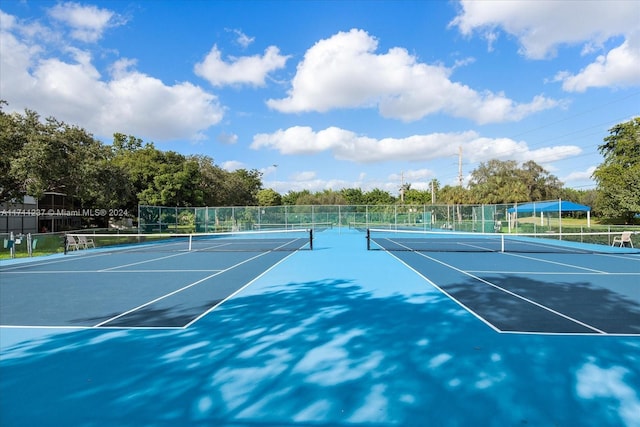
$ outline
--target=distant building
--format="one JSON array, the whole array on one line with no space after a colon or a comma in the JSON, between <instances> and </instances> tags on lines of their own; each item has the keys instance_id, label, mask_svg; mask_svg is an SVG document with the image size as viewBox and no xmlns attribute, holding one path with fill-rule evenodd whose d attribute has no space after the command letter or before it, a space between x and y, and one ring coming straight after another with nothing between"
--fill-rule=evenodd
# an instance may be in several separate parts
<instances>
[{"instance_id":1,"label":"distant building","mask_svg":"<svg viewBox=\"0 0 640 427\"><path fill-rule=\"evenodd\" d=\"M38 200L38 206L40 213L38 225L40 231L44 231L45 229L49 232L65 231L82 228L82 224L81 217L75 214L74 208L72 202L68 199L66 194L55 192L45 192L42 197Z\"/></svg>"},{"instance_id":2,"label":"distant building","mask_svg":"<svg viewBox=\"0 0 640 427\"><path fill-rule=\"evenodd\" d=\"M30 233L37 233L39 229L38 218L38 201L34 198L30 196L25 196L23 202L10 202L0 203L0 233L8 233L12 232L25 234Z\"/></svg>"},{"instance_id":3,"label":"distant building","mask_svg":"<svg viewBox=\"0 0 640 427\"><path fill-rule=\"evenodd\" d=\"M72 204L68 199L66 194L54 192L45 192L42 197L38 200L30 196L25 196L23 202L6 202L0 204L0 233L8 233L12 232L25 234L30 233L56 232L82 228L82 219L73 208Z\"/></svg>"}]
</instances>

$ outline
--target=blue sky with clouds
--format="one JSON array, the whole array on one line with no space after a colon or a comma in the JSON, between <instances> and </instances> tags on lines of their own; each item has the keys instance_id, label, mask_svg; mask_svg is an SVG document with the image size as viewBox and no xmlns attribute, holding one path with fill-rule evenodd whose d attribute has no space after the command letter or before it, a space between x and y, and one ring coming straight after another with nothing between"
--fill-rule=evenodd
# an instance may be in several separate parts
<instances>
[{"instance_id":1,"label":"blue sky with clouds","mask_svg":"<svg viewBox=\"0 0 640 427\"><path fill-rule=\"evenodd\" d=\"M0 4L0 98L10 102L7 111L31 110L83 127L105 143L117 132L133 135L164 150L207 155L225 169L259 169L265 186L280 192L350 188L383 189L396 195L402 181L423 190L434 177L444 185L457 185L461 157L463 180L482 162L494 159L538 162L571 188L595 188L589 175L603 159L596 149L612 126L640 114L640 3L636 1L336 1L127 1L69 2L6 0Z\"/></svg>"}]
</instances>

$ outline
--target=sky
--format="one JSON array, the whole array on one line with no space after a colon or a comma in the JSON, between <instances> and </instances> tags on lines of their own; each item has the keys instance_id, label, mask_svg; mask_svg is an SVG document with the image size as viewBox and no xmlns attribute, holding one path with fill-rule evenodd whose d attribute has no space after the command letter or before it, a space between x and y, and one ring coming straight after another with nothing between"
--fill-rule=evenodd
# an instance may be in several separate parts
<instances>
[{"instance_id":1,"label":"sky","mask_svg":"<svg viewBox=\"0 0 640 427\"><path fill-rule=\"evenodd\" d=\"M566 187L585 190L596 188L590 174L604 160L598 150L611 127L640 115L640 1L546 1L348 0L128 1L61 2L40 0L4 0L0 5L0 98L8 102L4 112L31 110L83 128L108 145L116 132L136 136L164 151L210 156L216 164L230 171L240 168L260 170L264 186L284 195L291 191L359 188L366 192L376 188L397 195L403 183L424 191L435 178L443 185L466 185L473 170L492 159L536 162L561 180Z\"/></svg>"}]
</instances>

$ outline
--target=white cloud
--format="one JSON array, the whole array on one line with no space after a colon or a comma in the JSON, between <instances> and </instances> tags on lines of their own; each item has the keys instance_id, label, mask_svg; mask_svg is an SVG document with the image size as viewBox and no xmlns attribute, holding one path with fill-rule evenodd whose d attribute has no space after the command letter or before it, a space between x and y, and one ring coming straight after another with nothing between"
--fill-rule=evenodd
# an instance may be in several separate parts
<instances>
[{"instance_id":1,"label":"white cloud","mask_svg":"<svg viewBox=\"0 0 640 427\"><path fill-rule=\"evenodd\" d=\"M572 1L539 1L517 0L506 2L488 2L461 0L461 12L449 25L457 27L462 34L467 36L479 31L487 40L491 51L499 28L516 38L520 45L520 53L530 59L541 59L555 57L558 47L565 45L582 45L581 54L585 56L596 54L604 49L606 42L621 36L625 39L614 48L596 57L594 61L576 74L569 71L556 73L555 80L563 82L563 89L572 92L582 92L591 87L614 87L640 84L640 32L638 28L640 13L640 2L620 0L576 2Z\"/></svg>"},{"instance_id":2,"label":"white cloud","mask_svg":"<svg viewBox=\"0 0 640 427\"><path fill-rule=\"evenodd\" d=\"M535 97L529 104L519 104L500 93L478 92L464 85L450 80L452 70L440 65L431 65L419 62L403 48L392 48L387 53L377 54L378 41L362 30L354 29L348 32L341 32L327 39L319 41L307 51L302 62L298 64L297 71L287 97L282 99L271 99L267 101L269 107L278 111L288 113L313 111L324 112L332 109L373 107L377 106L382 116L407 121L414 121L430 114L442 112L458 117L468 118L478 123L491 123L518 120L535 112L555 107L558 103L542 96ZM459 67L463 63L457 62L454 67Z\"/></svg>"},{"instance_id":3,"label":"white cloud","mask_svg":"<svg viewBox=\"0 0 640 427\"><path fill-rule=\"evenodd\" d=\"M591 165L587 170L583 171L575 171L570 173L564 177L560 178L562 182L567 183L574 182L587 181L592 180L592 176L597 167Z\"/></svg>"},{"instance_id":4,"label":"white cloud","mask_svg":"<svg viewBox=\"0 0 640 427\"><path fill-rule=\"evenodd\" d=\"M91 53L73 46L65 48L70 58L66 60L51 56L51 50L45 39L22 35L20 22L4 13L0 18L4 22L15 22L11 25L2 27L0 37L0 67L2 74L0 81L0 92L3 98L9 102L9 109L18 110L28 108L36 111L44 117L49 116L80 126L101 137L110 138L114 132L139 135L158 141L177 139L201 140L203 131L222 120L224 110L215 96L188 82L179 82L168 86L158 79L134 70L135 61L124 58L112 63L110 75L104 76L93 65Z\"/></svg>"},{"instance_id":5,"label":"white cloud","mask_svg":"<svg viewBox=\"0 0 640 427\"><path fill-rule=\"evenodd\" d=\"M250 37L242 32L242 31L237 29L233 29L231 30L227 30L232 32L237 36L236 41L238 44L244 48L246 48L255 41L255 37Z\"/></svg>"},{"instance_id":6,"label":"white cloud","mask_svg":"<svg viewBox=\"0 0 640 427\"><path fill-rule=\"evenodd\" d=\"M216 138L217 141L223 144L228 145L232 145L237 143L238 141L238 135L231 133L221 132Z\"/></svg>"},{"instance_id":7,"label":"white cloud","mask_svg":"<svg viewBox=\"0 0 640 427\"><path fill-rule=\"evenodd\" d=\"M281 188L282 192L307 190L313 192L320 192L324 190L332 190L337 191L347 188L359 188L366 192L375 189L380 189L388 192L392 194L397 194L400 186L401 179L400 174L392 174L385 178L381 179L367 179L367 174L363 172L359 173L355 180L338 179L334 178L328 179L324 179L318 175L316 171L302 171L292 173L287 177L286 188ZM411 188L413 189L425 191L430 189L428 181L435 176L433 173L425 168L418 170L406 170L404 179L406 183L411 183ZM276 187L282 186L283 181L272 184ZM267 175L266 169L264 174Z\"/></svg>"},{"instance_id":8,"label":"white cloud","mask_svg":"<svg viewBox=\"0 0 640 427\"><path fill-rule=\"evenodd\" d=\"M101 115L101 121L97 127L101 129L123 129L122 132L139 131L155 139L166 140L185 138L202 139L201 132L220 121L223 116L223 108L219 106L215 96L188 82L182 82L169 86L157 79L142 73L133 71L123 77L107 83L108 98Z\"/></svg>"},{"instance_id":9,"label":"white cloud","mask_svg":"<svg viewBox=\"0 0 640 427\"><path fill-rule=\"evenodd\" d=\"M261 168L260 171L264 177L272 175L275 179L277 176L277 168L278 166L274 164L264 168Z\"/></svg>"},{"instance_id":10,"label":"white cloud","mask_svg":"<svg viewBox=\"0 0 640 427\"><path fill-rule=\"evenodd\" d=\"M369 191L375 188L387 189L390 191L397 191L396 185L379 182L372 182L352 181L337 179L332 179L326 180L316 177L304 180L292 180L286 183L286 191L300 191L307 190L313 193L325 190L331 190L338 191L344 188L360 188L365 191Z\"/></svg>"},{"instance_id":11,"label":"white cloud","mask_svg":"<svg viewBox=\"0 0 640 427\"><path fill-rule=\"evenodd\" d=\"M271 46L267 48L262 56L258 55L239 57L231 57L229 62L225 62L222 58L222 54L216 45L214 45L203 61L196 64L194 68L195 74L205 79L214 86L219 86L239 84L247 84L255 86L265 86L265 80L269 73L284 67L289 56L281 55L279 50L276 46Z\"/></svg>"},{"instance_id":12,"label":"white cloud","mask_svg":"<svg viewBox=\"0 0 640 427\"><path fill-rule=\"evenodd\" d=\"M439 133L409 136L404 138L390 138L376 139L359 135L353 132L335 127L331 127L316 132L312 128L298 126L268 134L256 134L250 148L257 149L274 149L285 155L305 155L328 151L332 152L336 159L360 163L378 163L390 161L427 161L444 158L457 157L459 148L462 147L465 159L475 163L495 159L524 161L533 160L539 163L552 162L580 154L582 150L576 146L557 146L531 150L525 142L519 142L506 138L485 138L472 131L453 133Z\"/></svg>"},{"instance_id":13,"label":"white cloud","mask_svg":"<svg viewBox=\"0 0 640 427\"><path fill-rule=\"evenodd\" d=\"M400 182L403 180L406 182L410 182L432 178L435 176L434 172L428 169L419 169L415 170L406 170L401 173L395 174L391 174L388 178L389 180L394 181Z\"/></svg>"},{"instance_id":14,"label":"white cloud","mask_svg":"<svg viewBox=\"0 0 640 427\"><path fill-rule=\"evenodd\" d=\"M416 169L414 170L406 170L401 173L395 173L388 176L388 180L391 185L395 185L394 191L397 191L402 182L411 184L411 189L425 191L430 189L430 180L436 177L435 172L429 169Z\"/></svg>"},{"instance_id":15,"label":"white cloud","mask_svg":"<svg viewBox=\"0 0 640 427\"><path fill-rule=\"evenodd\" d=\"M243 162L239 161L231 160L233 161L227 161L222 163L221 167L225 170L231 172L240 169L246 169L247 167Z\"/></svg>"},{"instance_id":16,"label":"white cloud","mask_svg":"<svg viewBox=\"0 0 640 427\"><path fill-rule=\"evenodd\" d=\"M594 45L600 45L611 37L632 32L637 28L640 14L640 2L621 0L577 2L571 1L542 1L514 0L506 2L484 2L469 0L460 0L461 12L449 25L457 26L462 34L469 35L477 31L493 34L496 28L501 28L507 33L517 38L521 46L521 53L531 59L540 59L555 55L558 46L564 44L576 44L583 43L592 49Z\"/></svg>"},{"instance_id":17,"label":"white cloud","mask_svg":"<svg viewBox=\"0 0 640 427\"><path fill-rule=\"evenodd\" d=\"M298 172L292 175L291 178L294 181L308 181L316 179L317 175L316 172L312 171L301 171L303 172Z\"/></svg>"},{"instance_id":18,"label":"white cloud","mask_svg":"<svg viewBox=\"0 0 640 427\"><path fill-rule=\"evenodd\" d=\"M583 69L578 74L573 75L566 71L556 74L556 81L562 81L562 86L564 90L571 92L583 92L591 87L610 87L640 85L640 30L631 37L625 41L619 46L611 50L605 55L598 56L595 61Z\"/></svg>"},{"instance_id":19,"label":"white cloud","mask_svg":"<svg viewBox=\"0 0 640 427\"><path fill-rule=\"evenodd\" d=\"M72 2L64 2L56 5L49 10L49 15L53 18L69 26L71 30L70 34L73 39L85 42L95 42L101 38L105 30L110 27L123 24L124 20L113 12L106 9L101 9L95 6L83 5Z\"/></svg>"}]
</instances>

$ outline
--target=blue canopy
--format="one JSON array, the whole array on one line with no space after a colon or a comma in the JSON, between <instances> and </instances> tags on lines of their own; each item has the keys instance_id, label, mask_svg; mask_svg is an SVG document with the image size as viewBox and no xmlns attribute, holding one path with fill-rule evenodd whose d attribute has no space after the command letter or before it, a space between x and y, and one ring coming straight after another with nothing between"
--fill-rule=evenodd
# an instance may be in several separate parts
<instances>
[{"instance_id":1,"label":"blue canopy","mask_svg":"<svg viewBox=\"0 0 640 427\"><path fill-rule=\"evenodd\" d=\"M573 202L567 201L554 200L554 201L533 202L515 206L507 211L511 213L526 212L571 212L575 211L588 212L592 209L588 206L582 205Z\"/></svg>"}]
</instances>

